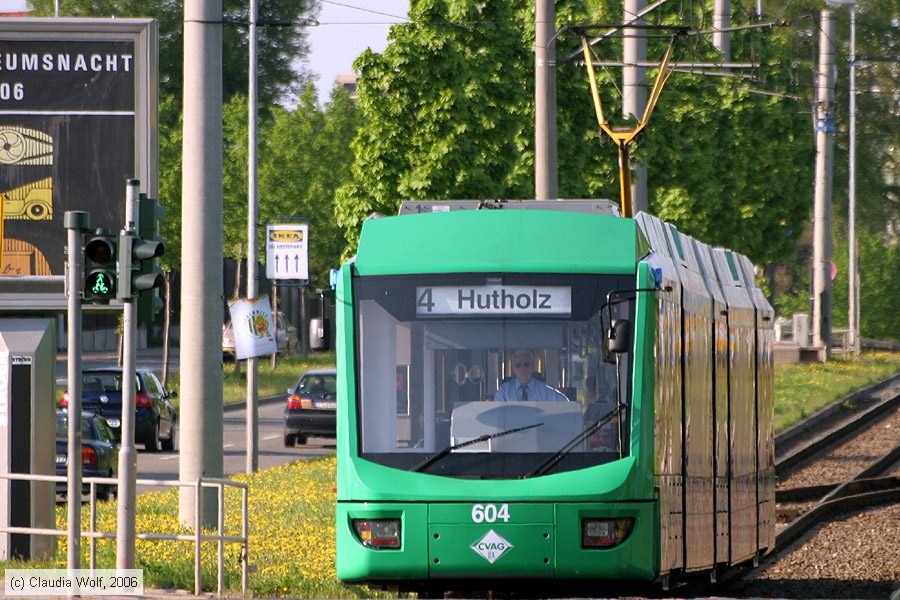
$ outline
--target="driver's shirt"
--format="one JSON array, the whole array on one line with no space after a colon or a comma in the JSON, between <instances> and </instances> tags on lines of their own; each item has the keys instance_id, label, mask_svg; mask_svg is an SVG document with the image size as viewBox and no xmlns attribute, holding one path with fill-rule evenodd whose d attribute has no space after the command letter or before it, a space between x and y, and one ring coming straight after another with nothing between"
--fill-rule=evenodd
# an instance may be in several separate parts
<instances>
[{"instance_id":1,"label":"driver's shirt","mask_svg":"<svg viewBox=\"0 0 900 600\"><path fill-rule=\"evenodd\" d=\"M513 378L500 386L494 397L494 401L520 401L524 400L535 401L564 401L568 400L565 395L541 381L533 378L527 384L522 385L517 378Z\"/></svg>"}]
</instances>

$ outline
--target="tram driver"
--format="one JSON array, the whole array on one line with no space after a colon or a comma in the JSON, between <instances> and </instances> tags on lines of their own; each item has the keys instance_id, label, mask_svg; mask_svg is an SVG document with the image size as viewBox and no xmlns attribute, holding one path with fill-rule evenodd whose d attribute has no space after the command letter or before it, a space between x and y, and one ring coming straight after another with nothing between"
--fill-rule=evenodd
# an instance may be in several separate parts
<instances>
[{"instance_id":1,"label":"tram driver","mask_svg":"<svg viewBox=\"0 0 900 600\"><path fill-rule=\"evenodd\" d=\"M528 349L516 349L512 356L512 364L514 377L500 385L494 397L494 401L568 401L567 397L535 376L534 368L534 354Z\"/></svg>"}]
</instances>

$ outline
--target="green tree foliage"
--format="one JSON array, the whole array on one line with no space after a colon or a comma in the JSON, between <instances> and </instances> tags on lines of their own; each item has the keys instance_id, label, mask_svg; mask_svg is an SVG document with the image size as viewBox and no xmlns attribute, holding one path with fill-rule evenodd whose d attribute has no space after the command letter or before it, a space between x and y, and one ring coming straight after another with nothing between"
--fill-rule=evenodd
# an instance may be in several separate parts
<instances>
[{"instance_id":1,"label":"green tree foliage","mask_svg":"<svg viewBox=\"0 0 900 600\"><path fill-rule=\"evenodd\" d=\"M360 107L365 128L354 142L353 181L338 191L337 212L352 254L362 220L372 212L393 213L402 199L447 198L525 198L533 196L533 1L479 2L472 0L412 0L409 24L394 26L384 54L366 53L358 60ZM779 304L804 307L808 293L804 282L809 260L806 246L813 200L814 152L812 112L821 1L805 0L773 6L760 19L780 25L771 29L738 31L731 36L732 61L759 64L752 77L707 77L678 71L670 78L648 128L633 150L633 157L648 164L649 210L676 224L682 231L712 243L731 246L767 268L770 289L780 296ZM857 173L859 221L868 232L864 252L892 254L897 240L885 233L898 230L897 145L900 109L896 89L896 64L875 58L896 56L900 43L895 0L859 0L857 52L872 57L858 63L858 120ZM585 70L560 60L579 47L578 37L563 29L557 39L559 196L618 198L616 149L597 130ZM834 183L836 228L845 227L846 195L848 9L837 9L838 70ZM584 2L556 1L558 26L622 21L621 3L604 0ZM695 31L711 29L709 5L684 3L655 10L650 23L690 25ZM679 39L674 60L708 62L720 60L707 35ZM621 112L620 69L597 70L607 117ZM754 23L756 2L732 2L732 24ZM613 37L597 45L597 59L620 60L622 39ZM869 306L880 306L884 282L869 280ZM648 60L660 60L667 40L649 39ZM862 325L874 328L874 312ZM876 267L870 273L888 273Z\"/></svg>"},{"instance_id":2,"label":"green tree foliage","mask_svg":"<svg viewBox=\"0 0 900 600\"><path fill-rule=\"evenodd\" d=\"M337 266L343 242L334 218L335 190L349 179L348 167L352 158L350 142L357 133L359 125L356 107L345 90L336 86L324 110L319 107L314 87L309 84L300 97L298 105L292 109L277 107L261 118L258 128L258 202L260 223L286 218L301 217L310 224L310 270L314 286L327 287L330 269ZM225 138L223 168L225 252L230 258L241 259L246 255L248 190L247 183L247 112L246 97L236 96L223 107L223 123ZM260 242L257 246L259 260L264 260L266 247Z\"/></svg>"},{"instance_id":3,"label":"green tree foliage","mask_svg":"<svg viewBox=\"0 0 900 600\"><path fill-rule=\"evenodd\" d=\"M900 30L896 26L899 15L895 0L860 0L857 6L856 31L856 181L857 227L860 282L861 332L863 337L900 339L891 305L896 306L896 287L890 274L896 271L897 241L896 232L900 223L900 190L898 186L900 151L896 142L900 137L900 102L896 93L897 67L894 59L900 48ZM837 276L833 282L832 317L835 326L844 326L847 321L848 268L847 263L849 164L849 104L850 8L835 8L836 79L834 116L837 130L834 137L832 204L834 250L833 259L837 266ZM813 80L809 75L815 69L822 3L804 1L786 5L776 17L789 19L792 27L775 30L774 37L785 46L786 65L793 65L790 79L782 87L803 98L804 102L811 101ZM811 219L807 221L796 255L773 266L777 308L785 314L808 312L809 268L812 254ZM808 207L812 208L812 191Z\"/></svg>"},{"instance_id":4,"label":"green tree foliage","mask_svg":"<svg viewBox=\"0 0 900 600\"><path fill-rule=\"evenodd\" d=\"M871 339L900 341L900 320L896 316L898 303L897 299L900 295L900 280L896 277L900 269L900 246L897 239L881 232L871 232L862 227L858 234L860 293L859 307L860 315L860 329L864 338ZM846 327L848 322L848 296L847 275L849 266L847 238L844 232L839 232L835 241L834 260L837 274L832 284L832 318L834 327Z\"/></svg>"},{"instance_id":5,"label":"green tree foliage","mask_svg":"<svg viewBox=\"0 0 900 600\"><path fill-rule=\"evenodd\" d=\"M263 216L273 219L280 216L302 216L310 223L310 271L313 287L328 287L330 269L338 267L343 244L341 232L334 218L336 189L350 178L349 166L352 162L350 143L359 130L359 120L357 108L345 90L336 85L323 111L319 106L313 85L309 85L300 97L300 102L294 110L279 109L275 111L266 142L266 154L260 168L260 189L265 190L266 200L262 207Z\"/></svg>"},{"instance_id":6,"label":"green tree foliage","mask_svg":"<svg viewBox=\"0 0 900 600\"><path fill-rule=\"evenodd\" d=\"M765 264L786 256L793 249L808 213L813 156L811 136L805 136L810 120L796 114L790 100L754 95L718 85L710 87L702 80L684 77L663 93L668 95L659 107L644 146L636 156L647 158L649 174L664 173L665 177L649 177L650 210L688 234L745 253L757 264ZM784 145L774 140L790 141L791 152L784 152Z\"/></svg>"},{"instance_id":7,"label":"green tree foliage","mask_svg":"<svg viewBox=\"0 0 900 600\"><path fill-rule=\"evenodd\" d=\"M648 210L675 225L682 231L703 240L737 249L761 265L786 256L792 251L807 214L813 152L808 116L798 109L796 101L777 96L757 94L753 86L738 79L691 74L676 71L668 80L648 125L632 149L632 158L648 166ZM732 61L759 63L768 81L774 85L790 79L782 65L784 42L754 33L732 34ZM621 69L599 69L597 74L606 117L614 125L626 122L632 127L637 119L621 119ZM714 63L722 60L706 36L676 37L673 61ZM659 10L650 18L651 24L688 26L695 31L708 29L708 8L694 4L674 12ZM603 189L610 197L618 198L618 178L605 175L616 171L617 151L604 135L594 143L594 153L611 168L592 178L594 189ZM623 54L622 37L612 36L594 47L595 60L618 62ZM661 62L670 38L648 30L647 57L650 62ZM596 22L621 22L621 4L597 3ZM749 20L746 7L732 3L734 24ZM653 85L658 69L648 69L648 87ZM580 96L587 95L587 83L582 75ZM568 53L576 45L567 39L563 45ZM593 115L592 105L582 107Z\"/></svg>"},{"instance_id":8,"label":"green tree foliage","mask_svg":"<svg viewBox=\"0 0 900 600\"><path fill-rule=\"evenodd\" d=\"M358 60L360 105L366 127L354 142L353 182L338 191L338 217L353 248L361 221L373 211L393 213L402 199L447 198L533 198L533 39L533 2L492 2L420 0L412 2L409 24L395 26L384 54L366 53ZM651 209L697 237L736 248L762 263L789 253L801 228L809 189L810 142L802 137L809 122L792 102L751 94L734 84L675 74L635 155L649 162ZM561 59L580 46L580 38L564 31L557 41L558 69L559 188L561 197L618 197L617 151L599 135L585 70ZM558 23L620 22L622 7L595 3L596 14L586 14L580 2L557 2ZM619 70L599 73L609 116L622 111L616 92L621 75ZM621 58L621 40L610 40L602 48ZM652 43L647 55L661 59L665 41ZM688 47L681 50L680 58L699 60L697 49ZM777 62L778 45L771 44L772 62ZM790 152L783 152L784 141L795 143Z\"/></svg>"},{"instance_id":9,"label":"green tree foliage","mask_svg":"<svg viewBox=\"0 0 900 600\"><path fill-rule=\"evenodd\" d=\"M258 27L259 95L261 105L266 106L297 90L308 77L307 73L297 68L298 63L308 52L304 23L317 15L318 5L311 0L261 0L259 4L259 20L285 20L294 22L291 26ZM60 17L143 17L157 19L159 28L159 71L161 96L173 95L181 99L183 62L183 37L184 2L171 0L60 0ZM247 89L248 43L248 3L243 0L223 0L223 98L228 98ZM29 0L36 15L54 15L54 0Z\"/></svg>"},{"instance_id":10,"label":"green tree foliage","mask_svg":"<svg viewBox=\"0 0 900 600\"><path fill-rule=\"evenodd\" d=\"M530 48L522 43L518 25L522 1L477 3L462 1L422 0L411 2L410 23L393 26L390 36L391 43L383 54L367 51L357 60L359 104L365 126L353 144L356 160L352 167L353 182L338 191L338 218L352 242L362 220L375 211L394 213L401 199L482 198L525 197L531 194L530 172L519 167L534 111L523 99L528 96L533 74Z\"/></svg>"},{"instance_id":11,"label":"green tree foliage","mask_svg":"<svg viewBox=\"0 0 900 600\"><path fill-rule=\"evenodd\" d=\"M174 96L169 95L160 99L159 120L171 125L159 129L159 199L165 211L165 216L159 221L160 233L165 241L166 249L161 262L165 271L177 270L181 260L181 168L182 144L181 107Z\"/></svg>"},{"instance_id":12,"label":"green tree foliage","mask_svg":"<svg viewBox=\"0 0 900 600\"><path fill-rule=\"evenodd\" d=\"M60 15L64 17L144 17L157 19L159 31L159 80L160 84L159 133L160 156L159 199L167 212L160 225L167 247L163 262L168 268L176 268L180 261L181 216L182 94L184 3L170 0L60 0ZM299 64L309 51L303 23L317 15L319 6L312 0L261 0L259 4L259 21L278 19L293 21L291 26L258 27L258 100L262 119L276 100L291 98L310 76ZM223 0L223 97L226 103L224 111L232 113L226 119L225 146L225 185L233 188L226 193L226 204L243 194L243 203L246 207L246 99L230 101L237 94L244 94L247 88L248 49L247 2L235 0ZM246 240L246 225L243 230L226 230L226 255L234 255L241 233ZM36 15L53 15L54 0L29 0ZM244 170L243 189L234 189L236 173ZM238 120L242 101L243 121ZM242 148L239 137L242 133L244 142ZM232 214L237 207L231 204Z\"/></svg>"},{"instance_id":13,"label":"green tree foliage","mask_svg":"<svg viewBox=\"0 0 900 600\"><path fill-rule=\"evenodd\" d=\"M246 255L247 243L248 181L248 104L247 97L237 93L223 105L223 171L222 175L224 216L223 221L223 252L225 257L238 259ZM257 131L258 142L257 158L264 144L264 131L268 117L258 120ZM261 145L258 140L263 140Z\"/></svg>"},{"instance_id":14,"label":"green tree foliage","mask_svg":"<svg viewBox=\"0 0 900 600\"><path fill-rule=\"evenodd\" d=\"M900 98L897 94L898 69L896 58L900 50L900 29L897 25L900 14L896 0L858 0L856 21L856 112L857 144L856 179L859 225L871 231L884 231L885 223L900 220L900 191L896 174L900 169ZM836 73L834 114L837 128L834 138L834 166L833 191L835 216L846 215L848 191L850 11L848 7L832 8L835 18ZM787 53L792 64L796 65L791 89L806 101L811 100L813 80L809 75L816 65L822 3L811 0L786 5L780 16L789 19L791 27L775 32L781 38L789 38Z\"/></svg>"}]
</instances>

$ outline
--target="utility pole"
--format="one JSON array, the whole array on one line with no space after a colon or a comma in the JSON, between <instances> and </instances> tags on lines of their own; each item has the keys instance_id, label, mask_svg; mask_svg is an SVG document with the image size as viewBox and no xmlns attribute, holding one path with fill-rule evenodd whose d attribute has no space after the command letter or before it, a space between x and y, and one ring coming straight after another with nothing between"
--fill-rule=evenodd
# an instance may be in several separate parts
<instances>
[{"instance_id":1,"label":"utility pole","mask_svg":"<svg viewBox=\"0 0 900 600\"><path fill-rule=\"evenodd\" d=\"M856 94L855 75L856 47L855 38L856 0L826 0L826 4L833 9L845 5L850 5L850 46L849 69L849 113L848 220L848 327L850 336L849 341L850 350L858 357L860 350L859 303L859 283L856 226L856 188L855 179L856 145Z\"/></svg>"},{"instance_id":2,"label":"utility pole","mask_svg":"<svg viewBox=\"0 0 900 600\"><path fill-rule=\"evenodd\" d=\"M222 0L184 0L184 110L183 141L181 343L180 350L182 439L188 441L181 447L179 459L180 481L193 482L202 477L221 478L223 474L223 379L221 338L224 296L222 268L223 256L222 119ZM196 516L196 487L184 487L179 492L179 520L183 524L193 528ZM213 489L202 494L203 524L213 526L216 522L216 497Z\"/></svg>"},{"instance_id":3,"label":"utility pole","mask_svg":"<svg viewBox=\"0 0 900 600\"><path fill-rule=\"evenodd\" d=\"M858 267L858 254L856 230L856 192L855 173L856 151L856 84L855 73L856 51L855 29L856 21L856 4L854 0L850 6L850 21L849 120L849 146L848 221L849 234L848 238L849 252L848 260L849 264L848 275L848 321L851 337L851 347L854 355L859 356L861 349L860 314L859 310L860 286Z\"/></svg>"},{"instance_id":4,"label":"utility pole","mask_svg":"<svg viewBox=\"0 0 900 600\"><path fill-rule=\"evenodd\" d=\"M856 51L855 29L857 0L825 0L828 7L836 8L845 5L850 5L850 46L849 69L849 119L848 214L848 325L850 336L850 349L857 357L860 352L859 293L859 282L856 227L856 190L855 173L856 151L856 83L855 73Z\"/></svg>"},{"instance_id":5,"label":"utility pole","mask_svg":"<svg viewBox=\"0 0 900 600\"><path fill-rule=\"evenodd\" d=\"M249 31L248 115L248 213L247 232L248 242L247 265L247 298L254 299L258 295L257 266L257 234L256 227L258 218L257 161L257 83L258 79L257 34L258 0L250 0ZM258 357L247 358L246 455L245 472L250 473L258 471L258 429Z\"/></svg>"},{"instance_id":6,"label":"utility pole","mask_svg":"<svg viewBox=\"0 0 900 600\"><path fill-rule=\"evenodd\" d=\"M623 99L622 116L626 118L633 117L639 119L644 114L647 103L647 88L646 67L639 66L647 61L647 49L645 30L625 27L623 45ZM647 167L633 160L633 174L631 186L632 214L648 210ZM634 20L645 7L645 0L624 0L624 23L632 22L636 25L646 25L646 19ZM622 167L628 169L628 164Z\"/></svg>"},{"instance_id":7,"label":"utility pole","mask_svg":"<svg viewBox=\"0 0 900 600\"><path fill-rule=\"evenodd\" d=\"M712 41L713 45L722 55L722 62L730 62L730 38L728 30L731 25L731 13L730 0L715 0L714 5L713 28L714 29Z\"/></svg>"},{"instance_id":8,"label":"utility pole","mask_svg":"<svg viewBox=\"0 0 900 600\"><path fill-rule=\"evenodd\" d=\"M78 211L65 211L64 216L64 225L67 231L67 365L67 389L69 396L67 431L68 435L67 490L67 570L79 569L81 565L81 498L83 474L82 462L73 458L81 455L82 433L81 427L82 393L82 291L84 282L82 249L84 245L83 234L90 229L90 213Z\"/></svg>"},{"instance_id":9,"label":"utility pole","mask_svg":"<svg viewBox=\"0 0 900 600\"><path fill-rule=\"evenodd\" d=\"M136 529L135 529L137 454L134 443L136 399L135 373L136 367L136 313L135 300L125 300L123 308L123 353L121 419L121 444L118 456L118 493L116 547L116 569L135 569L135 551ZM125 220L123 234L129 235L135 233L138 211L136 206L139 193L139 180L129 179L126 184ZM119 286L123 285L123 279L132 275L119 268ZM121 265L123 254L132 250L119 244L119 261Z\"/></svg>"},{"instance_id":10,"label":"utility pole","mask_svg":"<svg viewBox=\"0 0 900 600\"><path fill-rule=\"evenodd\" d=\"M555 0L536 0L535 45L535 188L536 200L558 199L557 130L556 72L555 15Z\"/></svg>"},{"instance_id":11,"label":"utility pole","mask_svg":"<svg viewBox=\"0 0 900 600\"><path fill-rule=\"evenodd\" d=\"M823 9L821 16L819 47L819 67L816 79L815 127L816 145L814 212L813 285L813 346L823 351L826 359L831 356L831 272L833 255L831 231L833 139L835 128L833 112L834 104L834 63L835 46L834 42L835 26L833 12Z\"/></svg>"}]
</instances>

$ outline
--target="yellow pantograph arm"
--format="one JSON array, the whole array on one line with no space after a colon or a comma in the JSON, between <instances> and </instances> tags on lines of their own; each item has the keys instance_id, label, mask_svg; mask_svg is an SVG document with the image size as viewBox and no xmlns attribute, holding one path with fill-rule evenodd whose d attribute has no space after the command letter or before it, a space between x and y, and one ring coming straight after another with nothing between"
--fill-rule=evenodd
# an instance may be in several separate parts
<instances>
[{"instance_id":1,"label":"yellow pantograph arm","mask_svg":"<svg viewBox=\"0 0 900 600\"><path fill-rule=\"evenodd\" d=\"M593 101L600 129L616 143L619 155L619 172L621 208L623 217L631 217L633 214L631 198L631 183L628 144L646 127L663 88L666 82L673 71L668 66L673 52L675 37L671 39L666 51L652 90L641 119L633 129L621 128L614 130L609 126L604 117L589 44L586 38L582 37L582 44L585 64L588 73Z\"/></svg>"},{"instance_id":2,"label":"yellow pantograph arm","mask_svg":"<svg viewBox=\"0 0 900 600\"><path fill-rule=\"evenodd\" d=\"M608 126L603 114L603 110L590 52L590 47L586 38L582 37L582 43L586 68L587 68L593 101L599 126L602 130L612 137L614 137L612 131Z\"/></svg>"},{"instance_id":3,"label":"yellow pantograph arm","mask_svg":"<svg viewBox=\"0 0 900 600\"><path fill-rule=\"evenodd\" d=\"M635 131L635 135L647 126L651 115L658 101L664 86L673 71L667 67L672 56L674 45L674 39L673 37L668 46L654 84L643 115Z\"/></svg>"}]
</instances>

